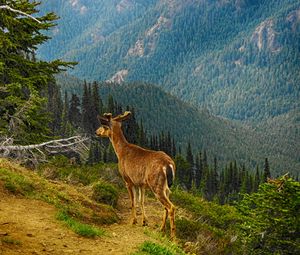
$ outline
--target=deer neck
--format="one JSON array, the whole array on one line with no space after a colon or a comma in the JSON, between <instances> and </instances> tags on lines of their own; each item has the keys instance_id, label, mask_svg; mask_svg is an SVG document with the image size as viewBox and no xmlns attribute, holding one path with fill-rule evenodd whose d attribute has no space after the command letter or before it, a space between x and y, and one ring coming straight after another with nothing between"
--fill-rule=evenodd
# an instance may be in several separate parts
<instances>
[{"instance_id":1,"label":"deer neck","mask_svg":"<svg viewBox=\"0 0 300 255\"><path fill-rule=\"evenodd\" d=\"M112 143L113 147L118 158L119 160L126 151L126 147L128 146L128 143L121 129L122 128L116 128L118 129L114 130L112 137L110 139Z\"/></svg>"}]
</instances>

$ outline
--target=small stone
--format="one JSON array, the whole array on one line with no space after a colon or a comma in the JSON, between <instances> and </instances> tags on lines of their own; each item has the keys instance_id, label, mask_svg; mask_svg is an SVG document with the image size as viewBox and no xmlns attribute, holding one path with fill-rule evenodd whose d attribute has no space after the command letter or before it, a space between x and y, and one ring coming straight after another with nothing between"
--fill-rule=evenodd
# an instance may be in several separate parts
<instances>
[{"instance_id":1,"label":"small stone","mask_svg":"<svg viewBox=\"0 0 300 255\"><path fill-rule=\"evenodd\" d=\"M33 237L34 235L31 233L27 233L28 238L29 237Z\"/></svg>"},{"instance_id":2,"label":"small stone","mask_svg":"<svg viewBox=\"0 0 300 255\"><path fill-rule=\"evenodd\" d=\"M0 236L7 236L9 234L7 232L1 231L0 232Z\"/></svg>"}]
</instances>

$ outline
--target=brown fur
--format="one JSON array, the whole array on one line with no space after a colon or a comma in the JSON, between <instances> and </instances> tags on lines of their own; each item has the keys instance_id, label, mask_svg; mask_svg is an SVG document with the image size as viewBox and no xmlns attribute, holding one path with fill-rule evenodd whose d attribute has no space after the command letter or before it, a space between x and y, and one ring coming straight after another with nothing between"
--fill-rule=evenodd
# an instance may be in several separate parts
<instances>
[{"instance_id":1,"label":"brown fur","mask_svg":"<svg viewBox=\"0 0 300 255\"><path fill-rule=\"evenodd\" d=\"M104 114L103 117L100 117L100 121L103 126L96 131L97 136L109 137L118 158L119 171L125 181L131 201L132 211L132 223L137 224L136 211L136 188L140 190L141 200L142 217L143 225L147 225L147 221L144 209L144 198L145 188L150 188L165 208L161 230L165 231L167 217L170 216L171 238L175 238L175 224L174 220L175 216L175 208L169 199L170 189L169 191L167 176L167 170L169 167L173 171L171 177L174 178L175 174L175 166L174 162L166 153L159 151L148 150L133 144L128 143L121 129L121 122L129 117L131 113L126 111L125 113L114 118L113 119L111 114Z\"/></svg>"}]
</instances>

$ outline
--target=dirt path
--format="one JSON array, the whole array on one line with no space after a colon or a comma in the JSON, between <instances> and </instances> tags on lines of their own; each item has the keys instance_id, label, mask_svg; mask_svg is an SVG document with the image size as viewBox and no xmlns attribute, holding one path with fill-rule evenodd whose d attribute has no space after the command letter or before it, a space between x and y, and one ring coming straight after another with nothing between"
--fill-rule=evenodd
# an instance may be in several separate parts
<instances>
[{"instance_id":1,"label":"dirt path","mask_svg":"<svg viewBox=\"0 0 300 255\"><path fill-rule=\"evenodd\" d=\"M129 200L127 195L122 195L119 202L118 208L121 221L120 223L105 227L108 236L92 239L81 237L71 231L54 218L57 212L56 208L42 201L15 197L0 191L0 240L4 238L6 242L0 241L0 255L27 254L112 254L116 255L121 254L129 254L137 250L137 247L146 240L151 240L151 237L144 234L145 229L141 225L139 216L139 224L135 226L128 225L130 214ZM146 211L149 216L149 225L148 229L152 230L156 229L161 220L161 216L163 211L161 205L153 199L148 198L146 202ZM19 241L19 244L9 242Z\"/></svg>"}]
</instances>

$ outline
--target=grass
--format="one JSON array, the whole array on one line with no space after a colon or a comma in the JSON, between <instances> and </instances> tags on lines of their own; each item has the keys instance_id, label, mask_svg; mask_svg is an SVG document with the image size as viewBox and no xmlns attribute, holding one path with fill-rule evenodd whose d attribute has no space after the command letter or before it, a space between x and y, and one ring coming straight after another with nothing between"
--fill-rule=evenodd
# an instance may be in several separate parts
<instances>
[{"instance_id":1,"label":"grass","mask_svg":"<svg viewBox=\"0 0 300 255\"><path fill-rule=\"evenodd\" d=\"M103 203L116 207L118 199L118 191L115 187L115 186L109 183L104 181L105 180L100 180L93 185L93 193L92 198L96 201L102 203Z\"/></svg>"},{"instance_id":2,"label":"grass","mask_svg":"<svg viewBox=\"0 0 300 255\"><path fill-rule=\"evenodd\" d=\"M130 255L176 255L179 253L176 253L169 249L165 246L153 242L147 241L146 241L139 247L138 251Z\"/></svg>"},{"instance_id":3,"label":"grass","mask_svg":"<svg viewBox=\"0 0 300 255\"><path fill-rule=\"evenodd\" d=\"M67 184L59 183L54 184L49 182L37 174L7 160L0 159L0 181L6 190L15 195L24 196L28 198L41 200L55 206L60 212L58 218L65 222L68 227L78 234L87 237L99 236L103 235L103 231L88 224L110 224L118 222L119 218L114 210L111 206L104 204L96 203L92 201L82 193Z\"/></svg>"},{"instance_id":4,"label":"grass","mask_svg":"<svg viewBox=\"0 0 300 255\"><path fill-rule=\"evenodd\" d=\"M185 253L179 245L172 241L165 235L162 232L152 231L148 229L144 229L144 234L158 241L163 247L167 248L170 253L171 251L171 254L181 255L185 254ZM140 249L139 250L139 252L142 252ZM147 252L146 254L148 254ZM155 252L154 254L156 254Z\"/></svg>"},{"instance_id":5,"label":"grass","mask_svg":"<svg viewBox=\"0 0 300 255\"><path fill-rule=\"evenodd\" d=\"M21 242L18 240L14 239L10 237L4 237L0 239L2 243L12 245L21 245Z\"/></svg>"},{"instance_id":6,"label":"grass","mask_svg":"<svg viewBox=\"0 0 300 255\"><path fill-rule=\"evenodd\" d=\"M4 168L0 168L0 180L4 181L4 187L10 192L16 195L18 194L30 196L34 191L35 189L35 185L31 179L26 177L10 171Z\"/></svg>"},{"instance_id":7,"label":"grass","mask_svg":"<svg viewBox=\"0 0 300 255\"><path fill-rule=\"evenodd\" d=\"M105 231L97 227L96 227L86 224L79 222L75 219L68 215L65 211L62 210L58 212L57 217L58 220L62 221L71 229L77 234L82 236L91 238L94 237L99 236L103 236L105 233Z\"/></svg>"},{"instance_id":8,"label":"grass","mask_svg":"<svg viewBox=\"0 0 300 255\"><path fill-rule=\"evenodd\" d=\"M190 252L198 254L206 254L210 255L225 254L239 254L240 240L238 233L237 226L242 223L244 219L234 207L229 205L219 205L213 202L209 202L198 196L193 195L177 188L172 191L171 199L175 204L187 210L191 214L189 219L182 217L177 217L175 222L177 230L176 235L181 241L181 243L192 242L190 249Z\"/></svg>"}]
</instances>

